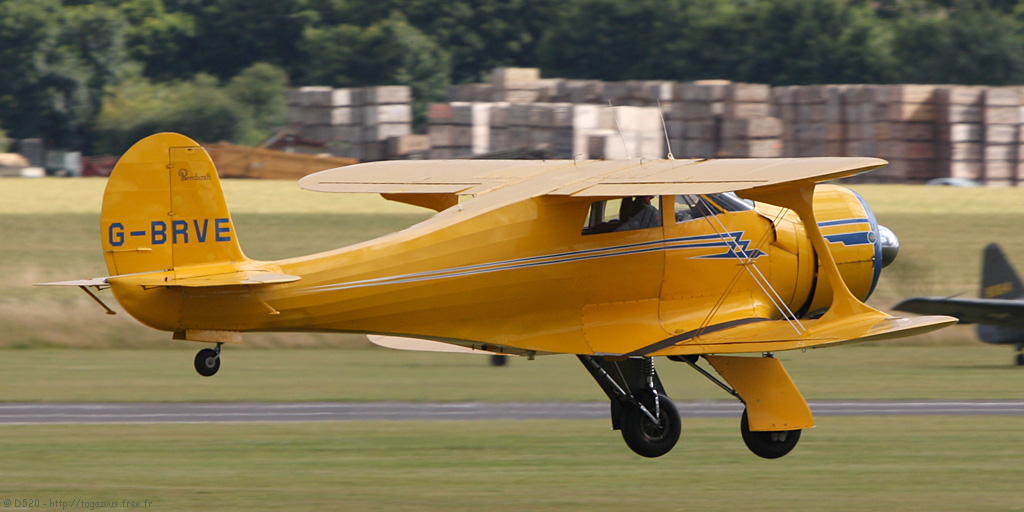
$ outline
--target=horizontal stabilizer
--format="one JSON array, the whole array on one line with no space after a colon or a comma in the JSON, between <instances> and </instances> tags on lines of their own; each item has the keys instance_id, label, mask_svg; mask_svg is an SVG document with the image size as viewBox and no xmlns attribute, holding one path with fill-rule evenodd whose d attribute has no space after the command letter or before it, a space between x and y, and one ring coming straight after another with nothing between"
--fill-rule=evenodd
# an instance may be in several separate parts
<instances>
[{"instance_id":1,"label":"horizontal stabilizer","mask_svg":"<svg viewBox=\"0 0 1024 512\"><path fill-rule=\"evenodd\" d=\"M35 286L68 286L83 287L87 286L98 287L102 287L109 286L108 279L109 278L104 277L100 278L86 279L79 280L56 282L40 283L36 283Z\"/></svg>"},{"instance_id":2,"label":"horizontal stabilizer","mask_svg":"<svg viewBox=\"0 0 1024 512\"><path fill-rule=\"evenodd\" d=\"M300 276L253 270L242 270L235 272L179 277L170 272L112 277L108 279L149 287L186 287L190 288L213 287L245 285L267 285L288 283L300 280Z\"/></svg>"}]
</instances>

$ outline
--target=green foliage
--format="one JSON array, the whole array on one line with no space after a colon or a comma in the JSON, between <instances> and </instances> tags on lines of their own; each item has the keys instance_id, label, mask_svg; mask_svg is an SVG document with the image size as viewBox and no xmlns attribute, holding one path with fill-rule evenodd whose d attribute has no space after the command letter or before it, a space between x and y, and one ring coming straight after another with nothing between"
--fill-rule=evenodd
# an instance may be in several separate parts
<instances>
[{"instance_id":1,"label":"green foliage","mask_svg":"<svg viewBox=\"0 0 1024 512\"><path fill-rule=\"evenodd\" d=\"M241 105L232 99L219 85L216 78L201 73L190 80L170 83L153 83L136 72L111 91L96 124L96 149L101 152L117 154L125 150L138 139L150 134L163 131L174 131L187 134L198 141L211 142L223 140L239 140L251 122Z\"/></svg>"},{"instance_id":2,"label":"green foliage","mask_svg":"<svg viewBox=\"0 0 1024 512\"><path fill-rule=\"evenodd\" d=\"M541 66L544 76L611 80L716 78L775 84L920 82L936 83L1010 84L1024 81L1024 4L1010 0L443 0L378 0L370 3L341 0L283 0L259 3L239 0L0 0L0 120L13 137L43 137L53 144L95 152L98 137L110 148L110 126L95 124L105 101L119 89L126 65L138 70L133 76L173 90L204 73L223 84L259 63L274 66L288 75L255 73L226 91L242 108L241 126L231 130L235 141L254 142L280 119L279 103L266 100L283 84L351 86L406 84L414 89L416 122L423 123L426 102L443 99L446 84L485 80L497 66ZM237 91L255 88L264 99L246 97Z\"/></svg>"},{"instance_id":3,"label":"green foliage","mask_svg":"<svg viewBox=\"0 0 1024 512\"><path fill-rule=\"evenodd\" d=\"M287 116L287 90L289 85L287 73L281 68L265 63L255 63L231 79L225 88L225 92L241 106L252 121L252 130L244 134L240 142L244 144L255 145L265 139L274 128L285 124Z\"/></svg>"},{"instance_id":4,"label":"green foliage","mask_svg":"<svg viewBox=\"0 0 1024 512\"><path fill-rule=\"evenodd\" d=\"M748 29L745 41L742 61L736 63L736 79L753 82L780 84L852 83L874 83L887 81L886 51L878 43L881 38L880 30L876 28L877 20L869 10L862 8L853 8L833 0L795 0L787 2L760 0L753 8L744 28Z\"/></svg>"},{"instance_id":5,"label":"green foliage","mask_svg":"<svg viewBox=\"0 0 1024 512\"><path fill-rule=\"evenodd\" d=\"M557 76L614 80L652 78L651 62L658 59L651 50L665 43L667 34L660 30L659 15L664 14L670 17L679 11L672 4L655 0L640 0L633 2L624 2L617 0L580 0L570 4L545 35L538 47L539 60L545 74L561 73ZM626 27L644 27L641 31Z\"/></svg>"},{"instance_id":6,"label":"green foliage","mask_svg":"<svg viewBox=\"0 0 1024 512\"><path fill-rule=\"evenodd\" d=\"M159 80L174 80L194 73L191 61L186 58L186 49L196 37L195 18L183 12L168 12L161 0L126 0L118 7L130 24L125 35L130 56L132 60L143 65L145 76Z\"/></svg>"},{"instance_id":7,"label":"green foliage","mask_svg":"<svg viewBox=\"0 0 1024 512\"><path fill-rule=\"evenodd\" d=\"M903 64L896 72L895 80L912 82L1004 85L1024 82L1024 38L1020 24L992 9L976 6L974 2L957 2L957 8L949 11L933 11L927 15L902 18L895 23L892 48L896 61Z\"/></svg>"},{"instance_id":8,"label":"green foliage","mask_svg":"<svg viewBox=\"0 0 1024 512\"><path fill-rule=\"evenodd\" d=\"M311 21L310 13L303 9L303 0L276 0L265 2L253 2L249 0L223 0L183 1L177 2L181 12L191 17L195 27L195 34L182 49L179 59L191 63L191 73L203 72L225 80L237 74L243 69L256 62L265 62L284 67L293 64L302 58L297 51L297 45L302 37L304 29Z\"/></svg>"},{"instance_id":9,"label":"green foliage","mask_svg":"<svg viewBox=\"0 0 1024 512\"><path fill-rule=\"evenodd\" d=\"M364 29L351 25L343 25L308 29L300 47L308 57L303 75L306 82L339 87L350 87L405 84L411 86L414 98L414 108L417 119L423 122L426 102L442 100L449 80L450 56L429 38L408 23L405 17L396 11L387 18Z\"/></svg>"},{"instance_id":10,"label":"green foliage","mask_svg":"<svg viewBox=\"0 0 1024 512\"><path fill-rule=\"evenodd\" d=\"M116 10L107 7L90 5L62 8L58 1L22 2L7 0L0 2L0 69L4 69L4 80L0 81L0 117L10 129L13 137L45 136L56 144L77 146L85 141L84 131L99 110L103 88L115 81L123 61L123 34L125 23Z\"/></svg>"}]
</instances>

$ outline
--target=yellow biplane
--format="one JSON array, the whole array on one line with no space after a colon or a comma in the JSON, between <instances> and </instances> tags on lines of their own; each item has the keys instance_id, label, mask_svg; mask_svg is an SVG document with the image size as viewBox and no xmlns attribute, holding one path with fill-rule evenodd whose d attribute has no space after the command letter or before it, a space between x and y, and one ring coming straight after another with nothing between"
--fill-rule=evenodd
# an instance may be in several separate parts
<instances>
[{"instance_id":1,"label":"yellow biplane","mask_svg":"<svg viewBox=\"0 0 1024 512\"><path fill-rule=\"evenodd\" d=\"M361 164L319 172L303 178L298 185L313 191L380 194L388 199L434 209L438 214L403 231L334 251L272 262L250 260L241 251L212 160L198 143L182 135L162 132L139 141L120 159L106 185L101 214L102 245L110 277L50 284L79 286L99 301L91 289L109 289L127 312L145 325L173 333L173 338L216 344L197 353L194 366L201 375L212 376L220 366L222 343L241 343L243 331L366 333L379 345L403 349L456 351L511 355L576 354L610 399L612 424L636 453L652 458L669 452L680 436L680 416L656 374L653 358L660 355L692 366L745 404L740 430L748 448L761 457L774 458L786 455L813 421L809 408L773 352L914 335L955 323L946 315L898 319L863 304L899 242L877 222L866 203L847 188L817 183L869 171L887 162L872 158L574 161L392 161ZM702 357L721 378L698 363Z\"/></svg>"}]
</instances>

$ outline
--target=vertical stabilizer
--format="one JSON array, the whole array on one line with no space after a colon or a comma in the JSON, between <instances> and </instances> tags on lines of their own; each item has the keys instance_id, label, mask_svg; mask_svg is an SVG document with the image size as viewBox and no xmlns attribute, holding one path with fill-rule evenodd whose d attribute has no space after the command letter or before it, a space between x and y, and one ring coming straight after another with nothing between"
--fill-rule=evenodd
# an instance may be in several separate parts
<instances>
[{"instance_id":1,"label":"vertical stabilizer","mask_svg":"<svg viewBox=\"0 0 1024 512\"><path fill-rule=\"evenodd\" d=\"M1024 286L1013 267L997 244L991 243L985 248L984 253L981 290L979 296L985 299L1015 299L1024 297Z\"/></svg>"},{"instance_id":2,"label":"vertical stabilizer","mask_svg":"<svg viewBox=\"0 0 1024 512\"><path fill-rule=\"evenodd\" d=\"M246 259L241 252L215 167L208 153L194 140L176 133L160 133L142 139L130 148L117 163L108 181L104 195L101 215L102 245L110 275L169 270L187 265L242 261Z\"/></svg>"}]
</instances>

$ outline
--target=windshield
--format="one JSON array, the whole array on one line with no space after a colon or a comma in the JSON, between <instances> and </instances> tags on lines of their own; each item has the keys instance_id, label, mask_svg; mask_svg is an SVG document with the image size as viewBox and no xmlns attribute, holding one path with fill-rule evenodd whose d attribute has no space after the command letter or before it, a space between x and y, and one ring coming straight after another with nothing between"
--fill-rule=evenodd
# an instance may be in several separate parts
<instances>
[{"instance_id":1,"label":"windshield","mask_svg":"<svg viewBox=\"0 0 1024 512\"><path fill-rule=\"evenodd\" d=\"M717 194L713 194L706 196L724 211L737 212L754 210L753 201L740 199L736 194L732 192Z\"/></svg>"},{"instance_id":2,"label":"windshield","mask_svg":"<svg viewBox=\"0 0 1024 512\"><path fill-rule=\"evenodd\" d=\"M676 222L684 222L710 215L717 215L723 212L738 212L754 210L753 202L742 200L732 192L728 193L703 195L682 195L676 196L675 207Z\"/></svg>"}]
</instances>

